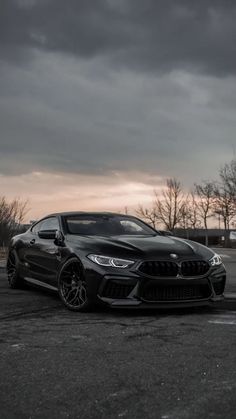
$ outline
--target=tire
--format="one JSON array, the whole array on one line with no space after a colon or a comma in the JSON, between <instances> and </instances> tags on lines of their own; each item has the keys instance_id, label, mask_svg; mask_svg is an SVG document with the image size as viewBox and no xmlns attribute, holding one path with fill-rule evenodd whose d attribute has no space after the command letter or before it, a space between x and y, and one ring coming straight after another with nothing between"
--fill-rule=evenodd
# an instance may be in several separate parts
<instances>
[{"instance_id":1,"label":"tire","mask_svg":"<svg viewBox=\"0 0 236 419\"><path fill-rule=\"evenodd\" d=\"M21 288L23 284L23 281L19 274L19 270L16 252L12 250L11 250L8 255L7 264L6 266L7 274L8 281L10 288L14 289Z\"/></svg>"},{"instance_id":2,"label":"tire","mask_svg":"<svg viewBox=\"0 0 236 419\"><path fill-rule=\"evenodd\" d=\"M79 260L75 256L66 262L62 267L58 279L58 289L59 295L63 303L69 310L81 312L91 311L92 304L88 297L87 292L87 285L85 280L83 271L83 267Z\"/></svg>"}]
</instances>

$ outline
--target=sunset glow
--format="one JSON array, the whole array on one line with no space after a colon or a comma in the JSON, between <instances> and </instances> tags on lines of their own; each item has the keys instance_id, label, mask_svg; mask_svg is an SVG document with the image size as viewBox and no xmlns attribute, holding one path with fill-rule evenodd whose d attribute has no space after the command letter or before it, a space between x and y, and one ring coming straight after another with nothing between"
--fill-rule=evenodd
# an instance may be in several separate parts
<instances>
[{"instance_id":1,"label":"sunset glow","mask_svg":"<svg viewBox=\"0 0 236 419\"><path fill-rule=\"evenodd\" d=\"M153 200L153 193L154 189L158 191L162 188L162 181L158 178L153 178L143 177L143 182L137 178L141 175L133 173L129 176L121 173L114 173L109 177L90 176L70 174L65 175L52 173L34 172L26 175L16 176L0 176L2 193L10 199L17 197L24 199L29 200L29 208L26 221L34 220L39 218L48 213L60 211L78 210L85 211L116 211L123 212L127 210L133 213L140 203L149 206Z\"/></svg>"}]
</instances>

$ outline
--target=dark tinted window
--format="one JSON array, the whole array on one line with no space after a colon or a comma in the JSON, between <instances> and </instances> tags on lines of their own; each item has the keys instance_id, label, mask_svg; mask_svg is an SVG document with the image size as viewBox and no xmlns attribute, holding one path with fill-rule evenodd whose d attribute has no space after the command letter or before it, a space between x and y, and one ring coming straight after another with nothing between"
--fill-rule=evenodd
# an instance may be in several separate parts
<instances>
[{"instance_id":1,"label":"dark tinted window","mask_svg":"<svg viewBox=\"0 0 236 419\"><path fill-rule=\"evenodd\" d=\"M42 222L40 222L36 223L31 229L32 234L33 233L37 233L40 229Z\"/></svg>"},{"instance_id":2,"label":"dark tinted window","mask_svg":"<svg viewBox=\"0 0 236 419\"><path fill-rule=\"evenodd\" d=\"M153 235L158 234L146 225L140 220L134 218L121 216L102 216L82 215L78 214L80 215L75 215L66 217L66 222L67 230L70 234L87 235Z\"/></svg>"},{"instance_id":3,"label":"dark tinted window","mask_svg":"<svg viewBox=\"0 0 236 419\"><path fill-rule=\"evenodd\" d=\"M43 230L58 230L60 229L58 219L55 217L52 217L48 218L39 222L32 227L31 231L34 233L36 233Z\"/></svg>"}]
</instances>

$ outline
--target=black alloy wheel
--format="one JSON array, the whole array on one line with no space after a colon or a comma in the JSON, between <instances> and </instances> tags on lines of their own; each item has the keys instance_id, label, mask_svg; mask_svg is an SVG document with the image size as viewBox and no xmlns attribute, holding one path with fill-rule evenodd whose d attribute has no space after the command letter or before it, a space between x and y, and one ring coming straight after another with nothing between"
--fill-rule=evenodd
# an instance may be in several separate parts
<instances>
[{"instance_id":1,"label":"black alloy wheel","mask_svg":"<svg viewBox=\"0 0 236 419\"><path fill-rule=\"evenodd\" d=\"M14 251L10 251L8 256L6 269L7 271L7 276L9 284L10 287L14 289L16 288L20 288L21 285L22 287L22 280L19 275L18 268L17 257Z\"/></svg>"},{"instance_id":2,"label":"black alloy wheel","mask_svg":"<svg viewBox=\"0 0 236 419\"><path fill-rule=\"evenodd\" d=\"M91 307L91 303L88 299L86 282L84 278L82 265L77 258L71 258L64 264L60 272L58 282L58 289L60 297L67 308L74 311L88 311Z\"/></svg>"}]
</instances>

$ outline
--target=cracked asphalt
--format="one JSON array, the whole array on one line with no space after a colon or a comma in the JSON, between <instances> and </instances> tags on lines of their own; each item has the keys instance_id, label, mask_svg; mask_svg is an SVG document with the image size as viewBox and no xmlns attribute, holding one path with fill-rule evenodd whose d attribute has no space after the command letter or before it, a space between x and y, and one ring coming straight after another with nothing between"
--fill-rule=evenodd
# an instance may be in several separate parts
<instances>
[{"instance_id":1,"label":"cracked asphalt","mask_svg":"<svg viewBox=\"0 0 236 419\"><path fill-rule=\"evenodd\" d=\"M126 311L98 310L92 313L84 314L73 313L65 309L56 295L31 288L23 290L9 290L5 274L1 269L0 274L0 355L0 419L48 419L131 418L191 419L218 418L231 419L235 417L236 405L235 393L236 389L236 298L227 299L216 308L166 311ZM225 259L229 274L227 292L236 292L236 250L232 257Z\"/></svg>"}]
</instances>

